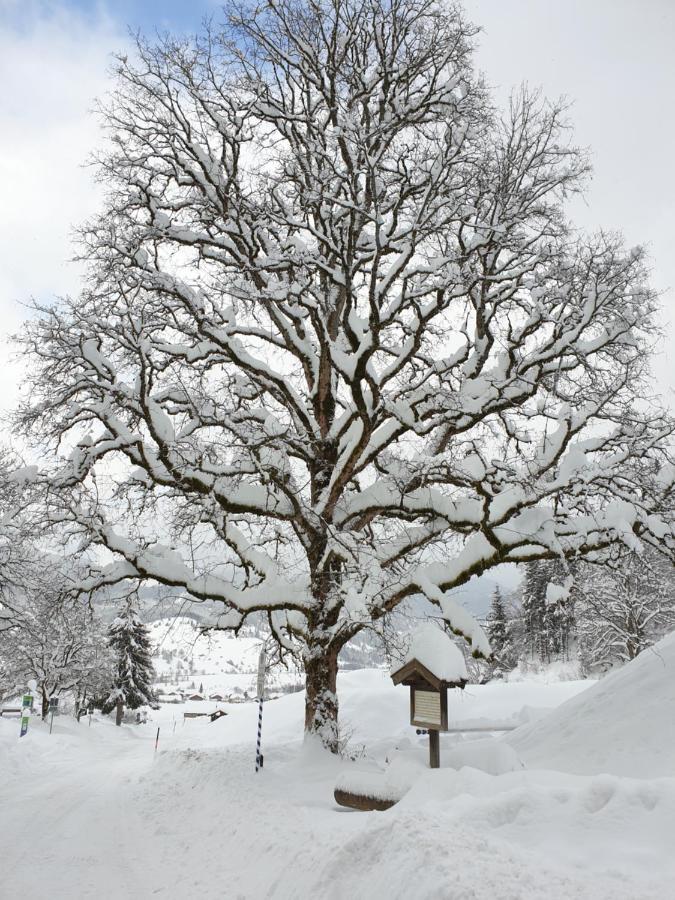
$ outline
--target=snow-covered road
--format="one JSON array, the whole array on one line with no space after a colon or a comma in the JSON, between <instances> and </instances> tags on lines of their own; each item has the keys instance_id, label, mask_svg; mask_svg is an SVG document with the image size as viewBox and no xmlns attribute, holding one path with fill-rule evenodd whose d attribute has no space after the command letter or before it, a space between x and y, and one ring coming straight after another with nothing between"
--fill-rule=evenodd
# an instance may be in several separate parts
<instances>
[{"instance_id":1,"label":"snow-covered road","mask_svg":"<svg viewBox=\"0 0 675 900\"><path fill-rule=\"evenodd\" d=\"M15 750L14 769L17 776L0 786L0 801L3 809L0 856L4 861L0 896L63 900L82 897L139 897L138 888L151 884L154 854L144 850L150 842L134 794L134 787L152 762L146 742L121 740L112 732L110 741L90 740L84 726L74 735L83 737L83 745L76 750L68 736L67 726L58 726L45 751L45 759L37 766L34 754L30 754L23 772ZM34 731L42 727L34 724Z\"/></svg>"},{"instance_id":2,"label":"snow-covered road","mask_svg":"<svg viewBox=\"0 0 675 900\"><path fill-rule=\"evenodd\" d=\"M675 778L638 779L517 769L494 775L475 768L423 770L404 799L386 813L357 813L338 808L331 797L336 780L350 765L298 744L302 696L292 695L269 704L264 725L265 767L257 776L253 769L254 704L241 705L219 722L194 721L173 730L172 709L161 710L152 726L115 728L108 720L95 718L91 728L65 717L56 721L53 736L38 722L20 742L17 720L0 719L0 897L4 900L146 900L404 900L662 900L672 894L675 872L671 849L675 823ZM399 694L379 673L350 673L341 686L346 718L363 724L359 733L375 763L381 764L397 744L410 758L426 754L422 738L416 738L399 715ZM542 686L508 685L476 691L461 701L467 716L494 715L498 706L506 716L544 696ZM155 724L162 726L159 753L154 753ZM453 753L449 735L441 753L447 763ZM550 692L559 703L566 691L558 684Z\"/></svg>"}]
</instances>

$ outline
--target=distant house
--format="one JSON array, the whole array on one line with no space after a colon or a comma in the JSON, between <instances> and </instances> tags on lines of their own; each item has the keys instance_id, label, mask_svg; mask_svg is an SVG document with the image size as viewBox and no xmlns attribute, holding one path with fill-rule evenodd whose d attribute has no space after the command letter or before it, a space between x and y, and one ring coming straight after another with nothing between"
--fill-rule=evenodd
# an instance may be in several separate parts
<instances>
[{"instance_id":1,"label":"distant house","mask_svg":"<svg viewBox=\"0 0 675 900\"><path fill-rule=\"evenodd\" d=\"M199 693L195 693L188 696L187 699L191 701L202 701L206 698Z\"/></svg>"},{"instance_id":2,"label":"distant house","mask_svg":"<svg viewBox=\"0 0 675 900\"><path fill-rule=\"evenodd\" d=\"M224 696L218 693L214 693L209 696L209 700L222 701L225 699Z\"/></svg>"},{"instance_id":3,"label":"distant house","mask_svg":"<svg viewBox=\"0 0 675 900\"><path fill-rule=\"evenodd\" d=\"M167 694L159 693L157 697L158 702L163 703L170 703L175 702L175 698L171 694Z\"/></svg>"}]
</instances>

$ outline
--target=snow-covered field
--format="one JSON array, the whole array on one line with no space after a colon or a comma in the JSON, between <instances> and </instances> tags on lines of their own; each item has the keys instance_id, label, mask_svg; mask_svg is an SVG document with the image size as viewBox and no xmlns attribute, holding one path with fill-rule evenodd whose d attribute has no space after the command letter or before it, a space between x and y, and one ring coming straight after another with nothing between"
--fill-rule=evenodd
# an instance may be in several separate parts
<instances>
[{"instance_id":1,"label":"snow-covered field","mask_svg":"<svg viewBox=\"0 0 675 900\"><path fill-rule=\"evenodd\" d=\"M95 715L91 726L64 716L56 720L53 733L36 721L20 742L17 720L0 718L0 897L36 900L151 898L253 900L432 898L447 900L581 900L645 900L672 897L675 880L675 744L672 739L675 674L675 635L605 682L519 682L469 687L451 698L449 714L453 723L527 722L506 738L441 736L441 770L426 770L426 740L408 725L408 689L393 687L386 673L375 669L342 674L339 680L343 722L352 732L351 746L368 754L352 762L336 760L300 743L304 695L292 694L266 704L263 730L264 770L253 772L257 707L254 703L226 705L228 716L216 721L182 719L183 705L164 705L147 725L118 727ZM357 770L366 781L388 761L393 769L404 759L412 786L399 803L386 812L361 813L337 807L332 796L336 782ZM599 746L621 743L621 754L599 754ZM159 752L154 753L155 728L160 727ZM627 758L632 758L631 774L644 777L625 777Z\"/></svg>"},{"instance_id":2,"label":"snow-covered field","mask_svg":"<svg viewBox=\"0 0 675 900\"><path fill-rule=\"evenodd\" d=\"M256 677L261 641L258 637L233 637L231 633L222 631L201 632L197 624L188 617L179 616L156 620L148 625L148 634L155 650L154 663L159 680L156 686L159 693L164 696L175 690L190 693L198 692L201 687L206 698L215 693L240 698L246 693L255 696ZM299 671L278 667L268 675L266 686L271 694L290 685L303 683Z\"/></svg>"}]
</instances>

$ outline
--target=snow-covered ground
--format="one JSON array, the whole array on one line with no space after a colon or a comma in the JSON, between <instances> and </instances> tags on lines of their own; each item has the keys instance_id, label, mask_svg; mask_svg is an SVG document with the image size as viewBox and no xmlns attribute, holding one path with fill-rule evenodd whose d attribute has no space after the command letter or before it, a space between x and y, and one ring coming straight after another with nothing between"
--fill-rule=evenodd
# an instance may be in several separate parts
<instances>
[{"instance_id":1,"label":"snow-covered ground","mask_svg":"<svg viewBox=\"0 0 675 900\"><path fill-rule=\"evenodd\" d=\"M528 766L537 767L543 765L571 773L590 774L600 771L641 778L675 775L675 633L643 653L628 666L618 669L598 683L595 689L564 705L545 721L533 723L512 736L511 742Z\"/></svg>"},{"instance_id":2,"label":"snow-covered ground","mask_svg":"<svg viewBox=\"0 0 675 900\"><path fill-rule=\"evenodd\" d=\"M32 721L28 735L19 741L17 719L0 719L0 897L34 900L121 900L125 898L324 900L398 898L421 900L568 900L665 900L675 882L675 747L672 742L661 754L660 777L652 777L647 763L641 779L625 777L589 762L585 774L571 774L574 759L584 759L612 716L611 740L621 739L625 755L633 745L637 772L641 755L667 735L668 709L652 721L649 741L633 727L650 695L670 696L675 674L675 637L628 676L620 710L603 694L611 683L522 681L468 687L450 698L449 717L455 723L527 722L505 740L476 735L442 735L440 771L426 770L427 740L408 725L408 692L378 669L340 674L341 714L355 750L367 754L353 762L337 760L300 743L304 695L291 694L266 704L263 729L264 769L254 774L254 750L257 710L255 703L225 705L229 715L217 721L182 719L183 705L164 705L147 725L117 728L101 716L79 725L65 716L56 720L52 736L44 725ZM398 804L385 812L362 813L337 807L333 799L334 784L358 770L366 781L387 766L392 770L405 759L411 787ZM565 760L560 760L555 736L566 722ZM160 727L159 752L154 753L155 728ZM529 764L521 769L516 753Z\"/></svg>"}]
</instances>

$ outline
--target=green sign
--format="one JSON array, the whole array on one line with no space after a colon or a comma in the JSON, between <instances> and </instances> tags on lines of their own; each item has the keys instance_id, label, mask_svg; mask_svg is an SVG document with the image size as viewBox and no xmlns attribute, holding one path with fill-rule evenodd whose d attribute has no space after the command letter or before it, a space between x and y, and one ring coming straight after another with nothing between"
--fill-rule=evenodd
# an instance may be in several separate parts
<instances>
[{"instance_id":1,"label":"green sign","mask_svg":"<svg viewBox=\"0 0 675 900\"><path fill-rule=\"evenodd\" d=\"M31 694L23 695L22 704L23 709L22 711L21 724L20 737L23 737L27 732L30 719L30 710L32 706L33 698Z\"/></svg>"}]
</instances>

